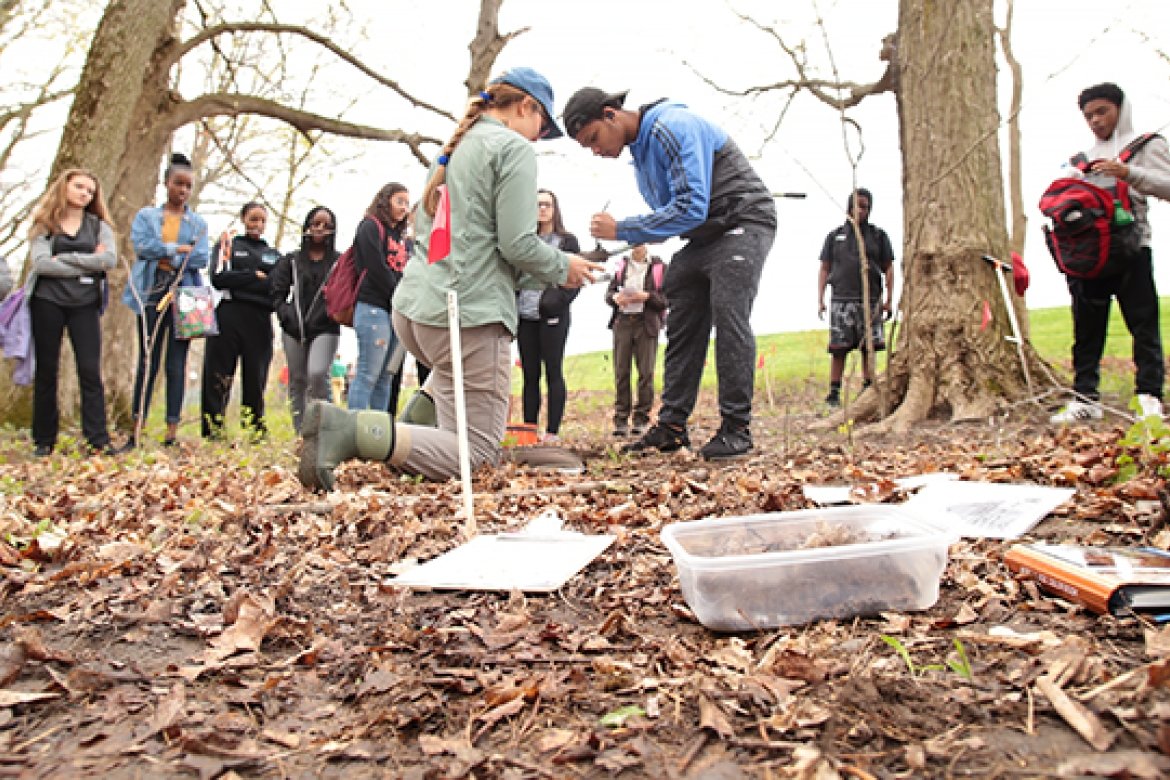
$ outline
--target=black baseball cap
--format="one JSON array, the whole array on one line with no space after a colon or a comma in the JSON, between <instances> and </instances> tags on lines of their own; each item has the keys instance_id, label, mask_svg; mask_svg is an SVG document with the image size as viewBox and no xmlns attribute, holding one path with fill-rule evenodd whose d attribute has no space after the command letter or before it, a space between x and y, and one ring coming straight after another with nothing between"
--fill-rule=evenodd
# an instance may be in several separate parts
<instances>
[{"instance_id":1,"label":"black baseball cap","mask_svg":"<svg viewBox=\"0 0 1170 780\"><path fill-rule=\"evenodd\" d=\"M585 87L578 90L569 100L563 113L563 119L567 135L575 138L582 128L590 122L602 118L605 108L622 108L629 90L609 94L597 87Z\"/></svg>"}]
</instances>

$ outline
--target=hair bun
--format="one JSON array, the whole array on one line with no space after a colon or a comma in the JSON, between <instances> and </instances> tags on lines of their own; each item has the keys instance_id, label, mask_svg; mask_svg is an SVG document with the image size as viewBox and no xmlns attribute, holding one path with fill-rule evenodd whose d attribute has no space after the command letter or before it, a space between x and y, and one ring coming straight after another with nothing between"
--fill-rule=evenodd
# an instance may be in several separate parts
<instances>
[{"instance_id":1,"label":"hair bun","mask_svg":"<svg viewBox=\"0 0 1170 780\"><path fill-rule=\"evenodd\" d=\"M190 166L191 162L187 156L181 153L174 153L171 155L170 162L174 165Z\"/></svg>"}]
</instances>

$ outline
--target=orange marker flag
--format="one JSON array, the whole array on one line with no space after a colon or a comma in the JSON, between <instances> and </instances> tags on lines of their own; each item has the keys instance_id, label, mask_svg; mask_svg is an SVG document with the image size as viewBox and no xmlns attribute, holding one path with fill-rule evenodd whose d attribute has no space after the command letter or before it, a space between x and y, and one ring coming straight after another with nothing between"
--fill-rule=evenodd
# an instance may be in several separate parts
<instances>
[{"instance_id":1,"label":"orange marker flag","mask_svg":"<svg viewBox=\"0 0 1170 780\"><path fill-rule=\"evenodd\" d=\"M451 211L449 193L446 185L440 185L438 189L440 194L440 199L434 218L428 244L428 263L433 264L442 260L450 254L451 244Z\"/></svg>"}]
</instances>

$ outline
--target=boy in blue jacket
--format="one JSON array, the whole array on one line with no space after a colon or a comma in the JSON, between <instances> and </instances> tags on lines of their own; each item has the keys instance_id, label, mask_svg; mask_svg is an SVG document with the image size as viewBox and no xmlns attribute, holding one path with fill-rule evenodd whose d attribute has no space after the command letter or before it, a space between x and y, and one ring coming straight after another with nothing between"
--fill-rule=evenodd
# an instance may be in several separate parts
<instances>
[{"instance_id":1,"label":"boy in blue jacket","mask_svg":"<svg viewBox=\"0 0 1170 780\"><path fill-rule=\"evenodd\" d=\"M640 191L652 212L616 221L608 212L593 215L590 228L594 238L653 244L678 235L688 243L671 259L664 282L669 308L662 403L655 426L624 449L672 451L690 444L686 425L695 405L712 326L716 331L716 366L721 426L700 452L706 460L741 457L753 449L750 428L757 346L749 320L764 262L775 238L777 219L771 192L727 133L681 104L663 99L631 111L623 108L627 92L609 93L587 86L571 96L563 115L568 135L598 156L616 158L629 146Z\"/></svg>"}]
</instances>

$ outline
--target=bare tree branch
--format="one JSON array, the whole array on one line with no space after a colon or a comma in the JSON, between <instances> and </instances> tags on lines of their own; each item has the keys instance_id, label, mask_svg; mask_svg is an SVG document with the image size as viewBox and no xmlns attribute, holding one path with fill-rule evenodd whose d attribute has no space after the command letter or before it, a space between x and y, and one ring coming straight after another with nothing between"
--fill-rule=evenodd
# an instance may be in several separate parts
<instances>
[{"instance_id":1,"label":"bare tree branch","mask_svg":"<svg viewBox=\"0 0 1170 780\"><path fill-rule=\"evenodd\" d=\"M1027 223L1027 214L1023 203L1021 134L1019 115L1022 106L1023 78L1022 67L1014 55L1011 42L1014 11L1014 0L1007 0L1005 26L996 29L997 38L1011 74L1011 92L1010 115L1007 122L1008 132L1008 158L1009 162L1008 179L1011 216L1009 242L1010 250L1023 253Z\"/></svg>"},{"instance_id":2,"label":"bare tree branch","mask_svg":"<svg viewBox=\"0 0 1170 780\"><path fill-rule=\"evenodd\" d=\"M468 47L471 53L471 66L465 84L469 95L483 90L487 84L491 69L497 57L510 40L532 29L526 26L501 36L499 32L498 17L503 0L481 0L476 35Z\"/></svg>"},{"instance_id":3,"label":"bare tree branch","mask_svg":"<svg viewBox=\"0 0 1170 780\"><path fill-rule=\"evenodd\" d=\"M744 14L736 12L736 16L773 38L779 47L789 58L797 72L797 78L779 81L768 84L749 87L742 90L731 90L720 86L703 77L707 83L724 94L743 96L774 91L793 90L805 90L827 105L840 110L856 106L864 99L872 95L895 91L897 87L897 67L895 53L895 35L886 35L879 58L887 62L886 70L877 81L867 84L849 81L833 80L810 77L803 45L793 46L788 44L778 30Z\"/></svg>"},{"instance_id":4,"label":"bare tree branch","mask_svg":"<svg viewBox=\"0 0 1170 780\"><path fill-rule=\"evenodd\" d=\"M181 102L167 118L174 129L209 116L237 116L250 113L273 118L287 123L306 135L315 130L353 138L396 142L406 144L419 162L425 166L429 165L430 159L420 148L425 144L441 145L442 141L432 137L395 129L382 129L326 117L289 107L274 101L249 95L226 93L205 94L192 100Z\"/></svg>"},{"instance_id":5,"label":"bare tree branch","mask_svg":"<svg viewBox=\"0 0 1170 780\"><path fill-rule=\"evenodd\" d=\"M267 22L230 22L209 27L174 48L169 54L170 61L175 64L186 54L196 47L221 35L232 33L262 32L297 35L305 38L323 47L340 59L346 62L379 84L390 89L415 106L428 110L453 122L457 121L451 113L440 108L409 93L396 81L377 73L352 54L339 46L330 39L302 26Z\"/></svg>"}]
</instances>

